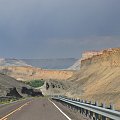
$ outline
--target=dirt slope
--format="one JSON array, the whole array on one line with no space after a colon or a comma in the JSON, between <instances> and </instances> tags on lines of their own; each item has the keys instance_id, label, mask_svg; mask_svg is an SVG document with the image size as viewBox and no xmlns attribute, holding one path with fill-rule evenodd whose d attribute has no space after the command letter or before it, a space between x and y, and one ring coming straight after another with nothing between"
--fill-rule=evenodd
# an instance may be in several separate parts
<instances>
[{"instance_id":1,"label":"dirt slope","mask_svg":"<svg viewBox=\"0 0 120 120\"><path fill-rule=\"evenodd\" d=\"M73 75L73 77L68 80L71 81L71 86L66 95L74 97L78 97L84 99L95 100L101 102L114 103L116 108L119 109L120 109L120 49L118 48L114 49L111 49L100 52L100 54L92 56L92 57L85 59L81 61L81 67L80 71Z\"/></svg>"}]
</instances>

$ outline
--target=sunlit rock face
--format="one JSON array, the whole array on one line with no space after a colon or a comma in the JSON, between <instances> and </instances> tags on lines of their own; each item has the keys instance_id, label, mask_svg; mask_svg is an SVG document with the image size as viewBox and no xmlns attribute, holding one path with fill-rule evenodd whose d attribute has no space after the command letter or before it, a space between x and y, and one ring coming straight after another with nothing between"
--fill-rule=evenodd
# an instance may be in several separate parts
<instances>
[{"instance_id":1,"label":"sunlit rock face","mask_svg":"<svg viewBox=\"0 0 120 120\"><path fill-rule=\"evenodd\" d=\"M98 52L95 54L89 56L89 53L87 58L86 56L85 59L81 60L81 68L89 65L96 64L101 64L99 65L106 67L104 66L109 67L120 67L120 48L116 48L112 49L109 49Z\"/></svg>"},{"instance_id":2,"label":"sunlit rock face","mask_svg":"<svg viewBox=\"0 0 120 120\"><path fill-rule=\"evenodd\" d=\"M54 79L61 80L65 80L69 78L73 75L74 71L60 70L46 70L39 68L37 68L29 66L0 66L0 72L8 75L17 79L18 80L26 81L27 80L43 79L45 80Z\"/></svg>"}]
</instances>

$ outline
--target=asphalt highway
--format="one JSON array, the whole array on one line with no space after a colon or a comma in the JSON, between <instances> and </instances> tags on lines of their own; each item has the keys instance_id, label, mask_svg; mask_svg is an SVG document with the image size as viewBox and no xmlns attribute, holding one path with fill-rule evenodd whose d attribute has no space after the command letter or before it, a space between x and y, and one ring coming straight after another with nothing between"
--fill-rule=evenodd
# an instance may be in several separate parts
<instances>
[{"instance_id":1,"label":"asphalt highway","mask_svg":"<svg viewBox=\"0 0 120 120\"><path fill-rule=\"evenodd\" d=\"M69 117L60 111L59 108L56 107L49 99L45 98L32 98L34 99L30 99L24 100L10 104L2 106L0 106L0 120L70 120Z\"/></svg>"}]
</instances>

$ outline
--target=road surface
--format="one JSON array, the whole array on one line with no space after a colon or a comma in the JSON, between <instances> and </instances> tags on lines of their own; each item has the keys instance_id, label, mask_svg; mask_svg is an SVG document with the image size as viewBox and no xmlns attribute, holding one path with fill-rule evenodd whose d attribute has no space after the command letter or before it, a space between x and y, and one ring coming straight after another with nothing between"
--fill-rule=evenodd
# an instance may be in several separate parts
<instances>
[{"instance_id":1,"label":"road surface","mask_svg":"<svg viewBox=\"0 0 120 120\"><path fill-rule=\"evenodd\" d=\"M61 113L55 106L55 105L46 98L35 98L33 99L25 100L13 103L13 104L6 105L4 106L0 106L0 120L68 120L68 118L66 118L66 116Z\"/></svg>"}]
</instances>

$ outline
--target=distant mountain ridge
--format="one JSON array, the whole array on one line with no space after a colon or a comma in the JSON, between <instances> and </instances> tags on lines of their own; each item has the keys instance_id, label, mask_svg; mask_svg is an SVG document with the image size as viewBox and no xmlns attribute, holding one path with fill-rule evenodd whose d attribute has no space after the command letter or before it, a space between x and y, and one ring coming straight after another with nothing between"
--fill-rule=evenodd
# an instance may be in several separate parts
<instances>
[{"instance_id":1,"label":"distant mountain ridge","mask_svg":"<svg viewBox=\"0 0 120 120\"><path fill-rule=\"evenodd\" d=\"M0 66L31 66L29 65L23 61L19 59L9 58L0 58Z\"/></svg>"},{"instance_id":2,"label":"distant mountain ridge","mask_svg":"<svg viewBox=\"0 0 120 120\"><path fill-rule=\"evenodd\" d=\"M35 67L39 67L45 69L66 69L75 63L78 59L74 58L60 58L56 59L20 59L26 63Z\"/></svg>"},{"instance_id":3,"label":"distant mountain ridge","mask_svg":"<svg viewBox=\"0 0 120 120\"><path fill-rule=\"evenodd\" d=\"M6 58L0 58L0 66L31 66L39 68L48 69L57 69L55 70L60 69L66 69L74 64L78 59L72 58L67 58L51 59L22 59Z\"/></svg>"}]
</instances>

